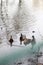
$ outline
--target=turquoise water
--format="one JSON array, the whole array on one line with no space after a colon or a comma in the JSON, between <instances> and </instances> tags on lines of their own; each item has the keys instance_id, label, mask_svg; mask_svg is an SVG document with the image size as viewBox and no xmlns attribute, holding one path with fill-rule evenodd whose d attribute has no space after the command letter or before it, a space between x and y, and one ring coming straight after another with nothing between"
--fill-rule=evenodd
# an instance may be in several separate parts
<instances>
[{"instance_id":1,"label":"turquoise water","mask_svg":"<svg viewBox=\"0 0 43 65\"><path fill-rule=\"evenodd\" d=\"M22 58L28 56L29 57L33 55L33 52L37 52L39 48L43 47L43 43L39 44L35 44L33 48L29 48L29 46L23 47L25 48L20 48L22 49L16 52L17 53L14 52L11 54L2 58L0 58L0 65L10 65L10 63Z\"/></svg>"},{"instance_id":2,"label":"turquoise water","mask_svg":"<svg viewBox=\"0 0 43 65\"><path fill-rule=\"evenodd\" d=\"M0 65L5 65L12 61L14 61L21 58L27 56L30 52L31 54L30 48L29 50L27 46L26 48L20 49L22 50L15 52L17 53L12 53L12 54L3 58L1 58L0 63Z\"/></svg>"}]
</instances>

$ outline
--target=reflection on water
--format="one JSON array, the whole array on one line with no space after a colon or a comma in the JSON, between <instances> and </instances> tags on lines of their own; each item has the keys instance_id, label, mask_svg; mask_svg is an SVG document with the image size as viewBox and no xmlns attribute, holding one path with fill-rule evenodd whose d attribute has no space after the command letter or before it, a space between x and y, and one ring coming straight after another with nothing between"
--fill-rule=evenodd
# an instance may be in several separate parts
<instances>
[{"instance_id":1,"label":"reflection on water","mask_svg":"<svg viewBox=\"0 0 43 65\"><path fill-rule=\"evenodd\" d=\"M32 48L28 46L23 48L22 47L20 51L18 50L17 52L13 52L13 53L9 55L4 57L5 58L0 58L0 65L10 65L10 64L15 62L16 61L21 59L24 58L26 59L28 57L29 58L34 56L33 52L37 52L41 50L40 49L43 45L43 44L39 44L41 45L37 44Z\"/></svg>"}]
</instances>

